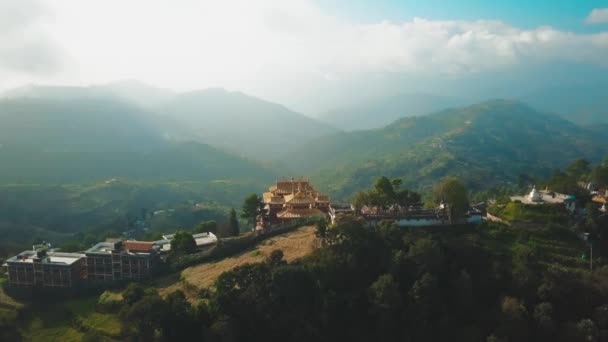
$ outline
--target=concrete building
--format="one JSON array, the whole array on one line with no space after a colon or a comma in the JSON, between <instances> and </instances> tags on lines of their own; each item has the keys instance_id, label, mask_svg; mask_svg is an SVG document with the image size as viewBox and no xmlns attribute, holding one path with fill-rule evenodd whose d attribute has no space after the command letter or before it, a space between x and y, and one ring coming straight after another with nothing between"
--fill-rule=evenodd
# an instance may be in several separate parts
<instances>
[{"instance_id":1,"label":"concrete building","mask_svg":"<svg viewBox=\"0 0 608 342\"><path fill-rule=\"evenodd\" d=\"M118 242L102 242L85 251L86 261L87 279L93 281L139 280L148 276L156 261L157 263L158 248L153 242L133 241L120 241Z\"/></svg>"},{"instance_id":2,"label":"concrete building","mask_svg":"<svg viewBox=\"0 0 608 342\"><path fill-rule=\"evenodd\" d=\"M48 252L30 250L32 251L25 251L7 260L6 263L9 286L20 288L69 288L86 277L85 258L85 254L70 253Z\"/></svg>"},{"instance_id":3,"label":"concrete building","mask_svg":"<svg viewBox=\"0 0 608 342\"><path fill-rule=\"evenodd\" d=\"M192 235L196 243L197 248L204 249L213 246L217 244L218 240L216 235L210 232L201 233L193 234ZM164 238L153 243L158 247L160 252L166 252L170 251L171 247L170 243L173 239L175 234L168 234L161 236Z\"/></svg>"}]
</instances>

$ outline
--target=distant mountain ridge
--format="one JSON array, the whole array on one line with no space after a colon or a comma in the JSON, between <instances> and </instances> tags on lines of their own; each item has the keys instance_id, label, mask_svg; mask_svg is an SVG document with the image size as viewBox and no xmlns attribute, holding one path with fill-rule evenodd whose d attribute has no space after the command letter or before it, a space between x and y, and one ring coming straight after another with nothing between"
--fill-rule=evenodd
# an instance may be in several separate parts
<instances>
[{"instance_id":1,"label":"distant mountain ridge","mask_svg":"<svg viewBox=\"0 0 608 342\"><path fill-rule=\"evenodd\" d=\"M558 114L572 122L583 125L608 124L608 83L594 83L596 84L573 85L558 85L551 87L542 88L528 94L520 97L525 102L540 110Z\"/></svg>"},{"instance_id":2,"label":"distant mountain ridge","mask_svg":"<svg viewBox=\"0 0 608 342\"><path fill-rule=\"evenodd\" d=\"M608 155L608 138L572 123L558 116L539 112L527 105L516 101L494 100L466 107L450 109L420 117L403 118L382 129L345 133L319 140L292 154L292 168L308 168L309 172L316 172L316 179L324 187L339 197L344 197L372 182L378 174L403 178L406 185L415 188L430 187L447 174L463 177L472 189L479 189L512 181L521 173L539 176L547 176L554 170L579 157L586 157L596 161Z\"/></svg>"},{"instance_id":3,"label":"distant mountain ridge","mask_svg":"<svg viewBox=\"0 0 608 342\"><path fill-rule=\"evenodd\" d=\"M232 152L260 160L276 160L284 152L325 135L337 132L334 128L303 115L292 111L281 105L265 101L237 92L231 92L221 89L210 89L181 94L155 111L160 115L182 123L190 129L196 139Z\"/></svg>"},{"instance_id":4,"label":"distant mountain ridge","mask_svg":"<svg viewBox=\"0 0 608 342\"><path fill-rule=\"evenodd\" d=\"M325 135L332 134L338 130L326 124L291 110L281 105L266 101L238 92L230 92L223 89L208 89L177 94L161 88L151 87L136 81L124 81L105 85L82 87L27 86L4 93L0 98L6 101L19 101L25 105L42 101L71 101L75 107L78 101L123 103L123 107L117 111L130 118L132 112L143 118L147 126L151 126L165 138L174 141L195 141L207 144L240 156L262 160L277 160L282 152ZM115 113L107 112L108 117L112 119ZM78 111L78 108L72 108L67 111ZM131 105L132 109L127 109L125 105ZM54 111L52 105L48 111ZM43 115L39 120L46 120Z\"/></svg>"},{"instance_id":5,"label":"distant mountain ridge","mask_svg":"<svg viewBox=\"0 0 608 342\"><path fill-rule=\"evenodd\" d=\"M404 93L390 96L358 104L331 110L320 115L319 119L329 123L334 126L348 131L381 128L395 121L404 117L424 115L440 110L469 103L468 100L460 98L427 94Z\"/></svg>"},{"instance_id":6,"label":"distant mountain ridge","mask_svg":"<svg viewBox=\"0 0 608 342\"><path fill-rule=\"evenodd\" d=\"M197 142L173 142L166 139L162 130L148 112L116 98L76 98L72 99L32 98L13 98L0 101L0 179L1 183L76 183L116 177L141 180L184 180L209 181L218 179L269 180L274 177L273 171L255 162L229 154L211 146Z\"/></svg>"}]
</instances>

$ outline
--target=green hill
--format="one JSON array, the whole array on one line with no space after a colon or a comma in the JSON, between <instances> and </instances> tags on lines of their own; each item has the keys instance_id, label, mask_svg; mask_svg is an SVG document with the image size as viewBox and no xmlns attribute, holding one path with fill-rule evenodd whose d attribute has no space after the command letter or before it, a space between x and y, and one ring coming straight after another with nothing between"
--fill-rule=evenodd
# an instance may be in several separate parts
<instances>
[{"instance_id":1,"label":"green hill","mask_svg":"<svg viewBox=\"0 0 608 342\"><path fill-rule=\"evenodd\" d=\"M224 150L228 150L235 153L260 160L277 160L282 154L325 135L337 132L334 128L298 113L292 111L283 106L251 97L239 92L229 92L222 89L209 89L179 95L171 101L156 110L159 114L177 121L189 128L193 138Z\"/></svg>"},{"instance_id":2,"label":"green hill","mask_svg":"<svg viewBox=\"0 0 608 342\"><path fill-rule=\"evenodd\" d=\"M467 100L461 98L424 94L405 93L356 104L348 107L338 108L331 110L320 115L319 119L327 122L335 127L350 131L357 130L381 128L401 118L406 117L420 115L424 115L447 108L465 104Z\"/></svg>"},{"instance_id":3,"label":"green hill","mask_svg":"<svg viewBox=\"0 0 608 342\"><path fill-rule=\"evenodd\" d=\"M345 133L319 140L292 154L292 167L317 172L316 180L325 188L338 197L344 197L372 182L379 174L403 178L406 185L415 188L429 187L442 177L449 174L462 177L472 189L479 189L511 181L522 173L538 176L547 176L555 169L578 157L584 156L596 160L608 154L607 139L557 116L541 113L522 103L502 100L495 100L463 108L451 109L421 117L404 118L382 129L357 132Z\"/></svg>"},{"instance_id":4,"label":"green hill","mask_svg":"<svg viewBox=\"0 0 608 342\"><path fill-rule=\"evenodd\" d=\"M4 100L0 104L0 165L0 183L30 183L34 182L49 183L73 183L118 177L142 180L208 180L232 178L244 178L249 179L264 178L270 172L256 163L234 156L202 143L178 143L167 141L163 136L163 127L159 127L150 114L137 107L112 98L44 99L21 98Z\"/></svg>"},{"instance_id":5,"label":"green hill","mask_svg":"<svg viewBox=\"0 0 608 342\"><path fill-rule=\"evenodd\" d=\"M565 85L543 88L522 97L522 100L541 110L556 113L573 122L582 125L608 124L608 84L604 83L598 83L596 84L587 84Z\"/></svg>"}]
</instances>

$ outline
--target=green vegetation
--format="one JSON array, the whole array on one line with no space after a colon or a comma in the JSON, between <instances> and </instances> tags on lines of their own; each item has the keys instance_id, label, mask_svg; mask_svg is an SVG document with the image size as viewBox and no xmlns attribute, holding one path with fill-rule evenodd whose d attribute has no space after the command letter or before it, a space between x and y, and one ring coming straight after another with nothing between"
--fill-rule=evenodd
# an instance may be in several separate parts
<instances>
[{"instance_id":1,"label":"green vegetation","mask_svg":"<svg viewBox=\"0 0 608 342\"><path fill-rule=\"evenodd\" d=\"M241 217L247 220L248 224L251 225L255 223L255 220L258 213L258 207L259 209L261 199L254 192L246 197L242 206L242 212Z\"/></svg>"},{"instance_id":2,"label":"green vegetation","mask_svg":"<svg viewBox=\"0 0 608 342\"><path fill-rule=\"evenodd\" d=\"M384 207L396 204L403 206L408 206L420 203L421 198L419 194L405 189L401 189L401 185L402 183L400 179L393 179L392 181L383 176L376 180L372 189L368 191L359 191L354 197L353 203L358 209L365 205L381 206Z\"/></svg>"},{"instance_id":3,"label":"green vegetation","mask_svg":"<svg viewBox=\"0 0 608 342\"><path fill-rule=\"evenodd\" d=\"M465 215L469 207L468 193L462 181L455 177L446 177L435 187L434 196L434 201L436 205L443 203L448 206L449 210L450 218L459 218Z\"/></svg>"},{"instance_id":4,"label":"green vegetation","mask_svg":"<svg viewBox=\"0 0 608 342\"><path fill-rule=\"evenodd\" d=\"M80 341L87 335L97 335L101 341L113 341L121 336L121 329L120 322L115 314L111 313L104 313L96 311L95 306L97 301L95 297L91 297L82 299L72 300L62 303L54 303L50 306L49 303L41 303L38 305L33 305L25 311L25 316L20 320L24 322L20 328L24 341Z\"/></svg>"},{"instance_id":5,"label":"green vegetation","mask_svg":"<svg viewBox=\"0 0 608 342\"><path fill-rule=\"evenodd\" d=\"M240 233L239 223L236 215L236 211L232 208L229 213L228 224L228 228L229 236L238 236Z\"/></svg>"},{"instance_id":6,"label":"green vegetation","mask_svg":"<svg viewBox=\"0 0 608 342\"><path fill-rule=\"evenodd\" d=\"M196 251L196 243L191 233L183 231L178 231L174 236L173 240L170 241L171 247L171 253L178 254L188 254L192 253Z\"/></svg>"},{"instance_id":7,"label":"green vegetation","mask_svg":"<svg viewBox=\"0 0 608 342\"><path fill-rule=\"evenodd\" d=\"M529 205L511 202L509 203L501 210L493 211L496 215L510 221L537 222L568 222L568 213L564 207L549 204Z\"/></svg>"},{"instance_id":8,"label":"green vegetation","mask_svg":"<svg viewBox=\"0 0 608 342\"><path fill-rule=\"evenodd\" d=\"M0 185L0 232L3 237L0 241L0 256L7 256L31 247L33 242L47 241L68 251L83 250L108 236L120 236L123 231L135 229L137 234L145 234L137 230L136 222L142 220L149 229L149 235L173 232L180 228L194 227L202 222L212 220L221 224L227 221L228 206L239 205L239 199L259 187L253 184L234 182L166 182L156 183L115 180L117 181L56 186L38 185ZM134 236L140 238L149 238L144 235ZM146 209L143 216L142 208Z\"/></svg>"},{"instance_id":9,"label":"green vegetation","mask_svg":"<svg viewBox=\"0 0 608 342\"><path fill-rule=\"evenodd\" d=\"M420 117L403 118L382 129L335 134L312 142L296 152L292 152L285 158L293 168L317 173L312 179L323 189L327 189L334 199L348 198L359 189L366 187L381 173L390 178L401 178L404 186L422 192L427 192L440 179L448 175L458 176L473 192L517 182L519 175L525 174L531 177L544 178L550 176L555 169L564 167L567 161L583 157L594 162L608 154L608 145L606 138L553 115L540 113L524 104L510 101L491 101L463 108L451 109Z\"/></svg>"},{"instance_id":10,"label":"green vegetation","mask_svg":"<svg viewBox=\"0 0 608 342\"><path fill-rule=\"evenodd\" d=\"M366 341L373 337L388 340L414 339L418 341L450 340L463 341L583 341L589 336L599 337L604 327L603 317L607 275L604 269L589 274L586 261L579 257L585 247L572 231L557 225L531 228L485 223L477 227L462 226L444 230L426 229L404 230L385 222L372 231L355 218L344 218L326 232L325 245L300 261L286 263L280 250L274 250L262 263L242 265L221 275L211 291L202 291L196 300L188 302L183 292L177 291L162 299L154 290L131 284L124 293L121 306L113 309L121 324L121 338L165 341L180 340L199 340L218 341L246 339L256 341L280 339L285 341L318 340L339 340L346 337L351 341ZM117 329L116 321L111 321L107 331L93 330L106 336ZM88 310L73 308L74 313L88 312L90 319L97 317ZM574 302L569 299L577 297L580 301Z\"/></svg>"}]
</instances>

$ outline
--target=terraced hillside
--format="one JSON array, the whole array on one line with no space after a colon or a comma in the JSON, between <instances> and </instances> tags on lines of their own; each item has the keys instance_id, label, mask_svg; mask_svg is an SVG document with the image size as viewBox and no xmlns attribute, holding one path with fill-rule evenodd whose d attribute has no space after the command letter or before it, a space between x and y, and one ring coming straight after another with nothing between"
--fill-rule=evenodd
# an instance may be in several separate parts
<instances>
[{"instance_id":1,"label":"terraced hillside","mask_svg":"<svg viewBox=\"0 0 608 342\"><path fill-rule=\"evenodd\" d=\"M311 226L306 226L295 231L274 237L263 241L253 248L233 257L226 258L216 262L202 264L185 269L181 274L177 282L173 279L169 278L159 282L159 291L163 296L176 290L180 289L186 293L192 298L196 297L198 291L210 287L213 283L222 273L244 264L262 262L273 251L279 249L283 251L285 260L289 262L305 256L314 250L316 245L315 227Z\"/></svg>"}]
</instances>

